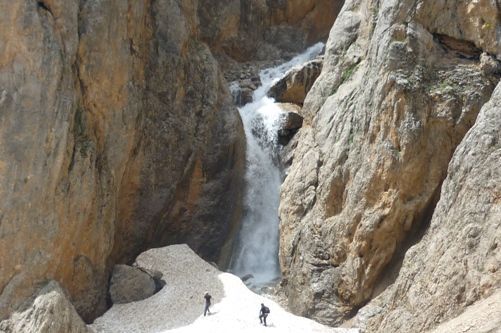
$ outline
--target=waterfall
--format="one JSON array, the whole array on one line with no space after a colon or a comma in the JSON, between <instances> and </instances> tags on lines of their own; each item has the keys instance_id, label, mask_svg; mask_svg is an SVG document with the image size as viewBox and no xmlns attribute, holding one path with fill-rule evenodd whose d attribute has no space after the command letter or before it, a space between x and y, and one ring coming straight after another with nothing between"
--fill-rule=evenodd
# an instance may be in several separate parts
<instances>
[{"instance_id":1,"label":"waterfall","mask_svg":"<svg viewBox=\"0 0 501 333\"><path fill-rule=\"evenodd\" d=\"M244 198L244 209L241 227L234 249L230 264L230 271L241 277L249 274L253 276L248 282L254 287L261 287L269 284L280 278L280 271L278 258L279 240L279 221L278 212L281 181L281 172L278 161L278 133L282 111L272 98L266 96L267 92L277 80L284 76L287 71L314 58L319 55L324 47L324 43L317 43L288 62L276 67L266 69L260 72L261 86L254 91L252 102L238 108L244 125L247 145L246 156L246 170L245 174L246 190ZM238 88L238 84L234 82L229 86L233 93Z\"/></svg>"}]
</instances>

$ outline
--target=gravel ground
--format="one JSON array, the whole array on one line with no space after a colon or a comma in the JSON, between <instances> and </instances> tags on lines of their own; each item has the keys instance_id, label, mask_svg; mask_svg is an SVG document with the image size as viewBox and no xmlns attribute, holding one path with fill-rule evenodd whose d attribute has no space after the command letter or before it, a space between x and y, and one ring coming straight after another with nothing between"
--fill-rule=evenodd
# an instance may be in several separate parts
<instances>
[{"instance_id":1,"label":"gravel ground","mask_svg":"<svg viewBox=\"0 0 501 333\"><path fill-rule=\"evenodd\" d=\"M308 332L325 333L329 332L354 333L359 331L352 329L337 329L324 326L308 319L290 314L274 302L250 291L239 278L231 274L221 272L200 258L187 245L176 245L168 247L150 250L140 255L136 261L139 266L149 269L159 270L163 273L166 284L162 290L148 299L132 303L115 305L101 317L89 326L97 332L102 333L157 333L234 332L294 332L301 333ZM268 320L269 326L265 327L259 324L258 315L261 303L265 303L271 310ZM203 316L204 301L203 296L205 291L209 291L213 298L211 310L213 314L207 317Z\"/></svg>"}]
</instances>

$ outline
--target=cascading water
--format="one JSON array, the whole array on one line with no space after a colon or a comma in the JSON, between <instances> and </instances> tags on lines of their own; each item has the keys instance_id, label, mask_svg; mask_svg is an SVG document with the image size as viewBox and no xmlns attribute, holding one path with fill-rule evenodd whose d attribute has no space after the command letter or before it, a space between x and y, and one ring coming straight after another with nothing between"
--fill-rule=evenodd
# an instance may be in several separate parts
<instances>
[{"instance_id":1,"label":"cascading water","mask_svg":"<svg viewBox=\"0 0 501 333\"><path fill-rule=\"evenodd\" d=\"M289 70L293 67L304 63L318 56L322 51L324 44L319 42L288 62L273 68L266 69L260 72L261 86L253 93L253 101L238 109L244 125L247 144L245 182L246 180L246 191L244 199L244 212L241 227L229 268L233 273L242 277L249 274L253 276L249 281L252 286L257 288L270 284L281 276L278 259L279 237L279 223L278 212L281 180L281 171L278 164L278 133L282 111L272 98L266 96L269 89ZM238 89L238 84L232 82L230 89Z\"/></svg>"}]
</instances>

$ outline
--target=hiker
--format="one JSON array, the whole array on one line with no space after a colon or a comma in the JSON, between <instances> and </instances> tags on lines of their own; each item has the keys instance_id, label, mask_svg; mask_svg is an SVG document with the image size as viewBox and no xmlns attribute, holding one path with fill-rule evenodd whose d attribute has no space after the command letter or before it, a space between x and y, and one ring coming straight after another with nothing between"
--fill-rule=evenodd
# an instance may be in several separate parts
<instances>
[{"instance_id":1,"label":"hiker","mask_svg":"<svg viewBox=\"0 0 501 333\"><path fill-rule=\"evenodd\" d=\"M211 295L206 291L204 295L205 300L205 304L204 315L205 317L208 312L209 316L211 313L209 309L209 308L211 304Z\"/></svg>"},{"instance_id":2,"label":"hiker","mask_svg":"<svg viewBox=\"0 0 501 333\"><path fill-rule=\"evenodd\" d=\"M260 314L259 317L261 324L264 324L264 326L267 326L266 319L269 313L270 313L270 309L267 307L262 303L261 304Z\"/></svg>"}]
</instances>

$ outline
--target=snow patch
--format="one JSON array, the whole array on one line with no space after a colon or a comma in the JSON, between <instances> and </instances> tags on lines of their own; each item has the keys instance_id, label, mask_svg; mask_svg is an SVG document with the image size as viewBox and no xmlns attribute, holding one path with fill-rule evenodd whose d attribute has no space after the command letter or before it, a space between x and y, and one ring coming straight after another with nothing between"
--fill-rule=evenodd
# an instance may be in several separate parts
<instances>
[{"instance_id":1,"label":"snow patch","mask_svg":"<svg viewBox=\"0 0 501 333\"><path fill-rule=\"evenodd\" d=\"M274 332L303 333L307 332L322 333L332 332L347 333L358 333L358 329L341 329L324 326L311 320L293 315L274 302L249 290L237 276L221 272L200 258L187 245L175 245L146 251L136 259L136 264L141 267L161 271L166 284L162 290L151 297L141 301L124 304L116 304L101 317L97 319L90 327L99 333L155 333L236 332ZM261 302L271 309L267 328L261 325L258 318ZM213 296L212 315L203 317L204 300L203 295L206 290Z\"/></svg>"}]
</instances>

